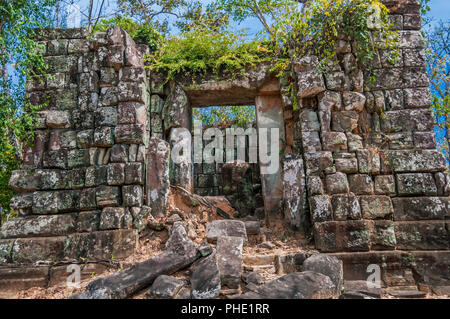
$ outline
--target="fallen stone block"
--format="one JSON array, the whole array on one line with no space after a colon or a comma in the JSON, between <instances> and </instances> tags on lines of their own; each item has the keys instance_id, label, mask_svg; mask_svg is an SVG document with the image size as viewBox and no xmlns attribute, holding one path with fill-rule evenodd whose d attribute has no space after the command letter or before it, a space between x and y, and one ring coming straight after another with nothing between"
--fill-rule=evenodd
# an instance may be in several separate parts
<instances>
[{"instance_id":1,"label":"fallen stone block","mask_svg":"<svg viewBox=\"0 0 450 319\"><path fill-rule=\"evenodd\" d=\"M244 243L248 242L247 241L247 235L245 226L244 222L236 220L217 220L208 224L206 228L206 237L209 242L216 242L218 238L223 236L240 237L244 239Z\"/></svg>"},{"instance_id":2,"label":"fallen stone block","mask_svg":"<svg viewBox=\"0 0 450 319\"><path fill-rule=\"evenodd\" d=\"M217 259L220 275L222 286L226 286L229 288L234 289L238 288L241 280L242 272L242 253L244 241L243 238L237 237L218 237L217 242Z\"/></svg>"},{"instance_id":3,"label":"fallen stone block","mask_svg":"<svg viewBox=\"0 0 450 319\"><path fill-rule=\"evenodd\" d=\"M341 292L344 279L343 262L335 257L319 254L317 254L310 257L304 261L303 266L303 271L311 271L323 274L329 277L332 281L336 288L335 292L338 296Z\"/></svg>"},{"instance_id":4,"label":"fallen stone block","mask_svg":"<svg viewBox=\"0 0 450 319\"><path fill-rule=\"evenodd\" d=\"M219 296L220 291L221 287L221 282L217 259L215 250L211 255L201 260L193 266L191 273L191 283L192 289L191 293L194 299L213 299Z\"/></svg>"},{"instance_id":5,"label":"fallen stone block","mask_svg":"<svg viewBox=\"0 0 450 319\"><path fill-rule=\"evenodd\" d=\"M72 296L73 299L123 299L131 296L137 292L151 285L158 276L163 275L169 275L188 266L200 257L194 243L188 238L184 228L181 224L173 227L171 236L166 247L169 249L163 253L143 262L137 264L127 269L106 277L98 279L92 282L86 287L86 291L78 295Z\"/></svg>"},{"instance_id":6,"label":"fallen stone block","mask_svg":"<svg viewBox=\"0 0 450 319\"><path fill-rule=\"evenodd\" d=\"M299 273L291 273L263 285L257 288L252 291L237 297L234 299L328 299L337 298L336 292L336 288L332 281L329 277L322 274L310 271L306 271Z\"/></svg>"},{"instance_id":7,"label":"fallen stone block","mask_svg":"<svg viewBox=\"0 0 450 319\"><path fill-rule=\"evenodd\" d=\"M155 279L150 290L146 294L147 299L174 299L184 285L183 281L170 276L162 275Z\"/></svg>"}]
</instances>

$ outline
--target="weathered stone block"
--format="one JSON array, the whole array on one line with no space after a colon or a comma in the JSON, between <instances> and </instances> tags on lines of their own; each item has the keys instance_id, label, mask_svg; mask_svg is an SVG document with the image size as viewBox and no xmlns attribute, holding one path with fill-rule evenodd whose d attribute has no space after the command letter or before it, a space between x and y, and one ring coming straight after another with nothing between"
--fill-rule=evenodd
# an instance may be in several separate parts
<instances>
[{"instance_id":1,"label":"weathered stone block","mask_svg":"<svg viewBox=\"0 0 450 319\"><path fill-rule=\"evenodd\" d=\"M331 203L329 196L325 195L316 195L318 196L313 196L309 198L310 209L311 217L313 223L332 220L333 213Z\"/></svg>"},{"instance_id":2,"label":"weathered stone block","mask_svg":"<svg viewBox=\"0 0 450 319\"><path fill-rule=\"evenodd\" d=\"M326 90L324 80L322 74L318 70L314 69L309 71L302 72L297 74L298 86L298 91L297 95L299 99L315 96Z\"/></svg>"},{"instance_id":3,"label":"weathered stone block","mask_svg":"<svg viewBox=\"0 0 450 319\"><path fill-rule=\"evenodd\" d=\"M361 150L357 150L357 155L359 167L359 172L365 174L378 174L380 171L380 166L381 166L379 154L373 149L359 149Z\"/></svg>"},{"instance_id":4,"label":"weathered stone block","mask_svg":"<svg viewBox=\"0 0 450 319\"><path fill-rule=\"evenodd\" d=\"M372 179L369 175L363 174L353 174L355 175L350 175L348 176L350 187L350 191L356 194L357 195L373 195L374 193L374 187Z\"/></svg>"},{"instance_id":5,"label":"weathered stone block","mask_svg":"<svg viewBox=\"0 0 450 319\"><path fill-rule=\"evenodd\" d=\"M440 197L415 197L411 198L396 198L392 199L394 210L394 220L399 221L435 220L445 219L449 215L450 203L448 198Z\"/></svg>"},{"instance_id":6,"label":"weathered stone block","mask_svg":"<svg viewBox=\"0 0 450 319\"><path fill-rule=\"evenodd\" d=\"M333 157L331 152L325 151L323 152L308 152L304 154L305 158L306 174L309 175L319 175L325 172L333 173Z\"/></svg>"},{"instance_id":7,"label":"weathered stone block","mask_svg":"<svg viewBox=\"0 0 450 319\"><path fill-rule=\"evenodd\" d=\"M434 132L415 132L414 135L414 145L416 149L436 149L436 141Z\"/></svg>"},{"instance_id":8,"label":"weathered stone block","mask_svg":"<svg viewBox=\"0 0 450 319\"><path fill-rule=\"evenodd\" d=\"M407 174L398 174L396 175L398 194L400 196L408 196L429 195L427 196L437 195L437 190L435 182L432 174L428 173L409 173Z\"/></svg>"},{"instance_id":9,"label":"weathered stone block","mask_svg":"<svg viewBox=\"0 0 450 319\"><path fill-rule=\"evenodd\" d=\"M144 183L143 170L143 164L138 162L132 162L134 163L129 163L125 164L125 184L137 184L141 185Z\"/></svg>"},{"instance_id":10,"label":"weathered stone block","mask_svg":"<svg viewBox=\"0 0 450 319\"><path fill-rule=\"evenodd\" d=\"M97 127L104 126L116 126L117 124L117 118L118 116L116 107L101 107L96 109L95 114L95 123Z\"/></svg>"},{"instance_id":11,"label":"weathered stone block","mask_svg":"<svg viewBox=\"0 0 450 319\"><path fill-rule=\"evenodd\" d=\"M105 126L100 128L96 128L94 132L94 145L98 147L111 147L114 143L114 132L112 128L110 127Z\"/></svg>"},{"instance_id":12,"label":"weathered stone block","mask_svg":"<svg viewBox=\"0 0 450 319\"><path fill-rule=\"evenodd\" d=\"M360 203L361 207L362 215L364 219L384 219L392 216L393 212L393 208L391 200L388 196L360 196Z\"/></svg>"},{"instance_id":13,"label":"weathered stone block","mask_svg":"<svg viewBox=\"0 0 450 319\"><path fill-rule=\"evenodd\" d=\"M339 112L332 112L332 129L333 131L342 132L351 132L355 130L358 126L358 122L359 116L357 112L353 111L343 111Z\"/></svg>"},{"instance_id":14,"label":"weathered stone block","mask_svg":"<svg viewBox=\"0 0 450 319\"><path fill-rule=\"evenodd\" d=\"M123 223L126 212L127 212L125 208L121 207L104 207L100 216L100 220L99 229L102 230L118 229L123 228L124 223Z\"/></svg>"},{"instance_id":15,"label":"weathered stone block","mask_svg":"<svg viewBox=\"0 0 450 319\"><path fill-rule=\"evenodd\" d=\"M64 251L66 257L79 259L81 257L91 260L105 260L125 258L133 254L136 248L137 240L136 230L120 229L122 230L102 231L87 233L80 233L69 235L67 239Z\"/></svg>"},{"instance_id":16,"label":"weathered stone block","mask_svg":"<svg viewBox=\"0 0 450 319\"><path fill-rule=\"evenodd\" d=\"M316 195L322 195L324 194L323 185L322 179L318 176L309 176L306 178L307 182L307 187L309 195L313 196Z\"/></svg>"},{"instance_id":17,"label":"weathered stone block","mask_svg":"<svg viewBox=\"0 0 450 319\"><path fill-rule=\"evenodd\" d=\"M431 93L429 87L424 87L426 88L408 88L403 90L405 99L405 107L408 108L428 108L431 104Z\"/></svg>"},{"instance_id":18,"label":"weathered stone block","mask_svg":"<svg viewBox=\"0 0 450 319\"><path fill-rule=\"evenodd\" d=\"M153 215L159 217L165 215L168 202L168 197L170 189L169 169L170 151L170 147L168 143L162 140L155 138L150 138L147 167L147 176L146 181L148 198L147 202L151 209Z\"/></svg>"},{"instance_id":19,"label":"weathered stone block","mask_svg":"<svg viewBox=\"0 0 450 319\"><path fill-rule=\"evenodd\" d=\"M120 188L116 186L105 186L103 185L96 188L96 201L98 206L103 207L107 206L114 207L120 205Z\"/></svg>"},{"instance_id":20,"label":"weathered stone block","mask_svg":"<svg viewBox=\"0 0 450 319\"><path fill-rule=\"evenodd\" d=\"M101 211L85 211L79 213L78 216L76 224L76 228L77 232L93 232L98 230L99 228Z\"/></svg>"},{"instance_id":21,"label":"weathered stone block","mask_svg":"<svg viewBox=\"0 0 450 319\"><path fill-rule=\"evenodd\" d=\"M315 223L314 226L314 235L316 246L321 252L350 251L368 251L370 247L370 235L368 221L327 221L329 222Z\"/></svg>"},{"instance_id":22,"label":"weathered stone block","mask_svg":"<svg viewBox=\"0 0 450 319\"><path fill-rule=\"evenodd\" d=\"M446 230L444 221L426 221L424 222L395 222L395 232L397 240L397 249L406 250L442 250L440 249L448 250L450 246L450 240L448 237L448 233Z\"/></svg>"},{"instance_id":23,"label":"weathered stone block","mask_svg":"<svg viewBox=\"0 0 450 319\"><path fill-rule=\"evenodd\" d=\"M63 169L67 168L67 150L61 149L61 150L45 152L43 156L43 167L46 168L59 168Z\"/></svg>"},{"instance_id":24,"label":"weathered stone block","mask_svg":"<svg viewBox=\"0 0 450 319\"><path fill-rule=\"evenodd\" d=\"M20 264L31 264L37 261L46 261L50 260L55 261L62 261L64 257L64 248L66 237L62 236L58 237L49 237L17 239L14 243L12 250L12 262Z\"/></svg>"},{"instance_id":25,"label":"weathered stone block","mask_svg":"<svg viewBox=\"0 0 450 319\"><path fill-rule=\"evenodd\" d=\"M209 242L216 242L219 237L227 236L236 237L240 237L244 239L244 243L248 242L247 241L247 236L246 232L245 223L241 221L237 220L217 220L208 224L206 228L206 237Z\"/></svg>"},{"instance_id":26,"label":"weathered stone block","mask_svg":"<svg viewBox=\"0 0 450 319\"><path fill-rule=\"evenodd\" d=\"M301 130L301 132L314 131L320 131L320 124L318 118L317 113L311 110L304 110L299 114L299 118Z\"/></svg>"},{"instance_id":27,"label":"weathered stone block","mask_svg":"<svg viewBox=\"0 0 450 319\"><path fill-rule=\"evenodd\" d=\"M89 154L89 150L87 149L77 149L75 150L70 150L67 155L67 158L68 168L72 168L89 166L90 162Z\"/></svg>"},{"instance_id":28,"label":"weathered stone block","mask_svg":"<svg viewBox=\"0 0 450 319\"><path fill-rule=\"evenodd\" d=\"M145 129L143 125L130 125L126 124L128 125L118 125L115 130L115 139L117 143L126 144L142 144L144 143L144 139Z\"/></svg>"},{"instance_id":29,"label":"weathered stone block","mask_svg":"<svg viewBox=\"0 0 450 319\"><path fill-rule=\"evenodd\" d=\"M41 181L40 176L36 174L34 170L15 170L11 173L11 177L8 185L13 189L18 192L31 192L36 190L41 187Z\"/></svg>"},{"instance_id":30,"label":"weathered stone block","mask_svg":"<svg viewBox=\"0 0 450 319\"><path fill-rule=\"evenodd\" d=\"M347 158L336 158L335 161L336 171L348 174L357 173L358 171L358 162L356 157L351 157Z\"/></svg>"},{"instance_id":31,"label":"weathered stone block","mask_svg":"<svg viewBox=\"0 0 450 319\"><path fill-rule=\"evenodd\" d=\"M306 208L304 204L306 201L305 176L302 156L297 156L287 155L283 158L282 165L283 194L284 202L284 212L285 220L293 227L300 228L305 225L306 219Z\"/></svg>"},{"instance_id":32,"label":"weathered stone block","mask_svg":"<svg viewBox=\"0 0 450 319\"><path fill-rule=\"evenodd\" d=\"M320 138L318 132L302 132L301 134L302 138L302 142L303 150L306 152L321 151L322 149Z\"/></svg>"},{"instance_id":33,"label":"weathered stone block","mask_svg":"<svg viewBox=\"0 0 450 319\"><path fill-rule=\"evenodd\" d=\"M328 151L342 150L346 150L347 148L347 138L345 133L341 132L323 132L321 133L322 137L323 150Z\"/></svg>"},{"instance_id":34,"label":"weathered stone block","mask_svg":"<svg viewBox=\"0 0 450 319\"><path fill-rule=\"evenodd\" d=\"M377 220L373 222L372 229L370 235L371 249L380 250L392 250L396 248L397 242L395 233L394 222L390 221L381 220Z\"/></svg>"},{"instance_id":35,"label":"weathered stone block","mask_svg":"<svg viewBox=\"0 0 450 319\"><path fill-rule=\"evenodd\" d=\"M86 168L86 178L85 185L88 187L97 186L102 184L106 184L107 180L107 166L93 166Z\"/></svg>"},{"instance_id":36,"label":"weathered stone block","mask_svg":"<svg viewBox=\"0 0 450 319\"><path fill-rule=\"evenodd\" d=\"M123 205L129 207L135 207L135 206L139 207L143 205L143 191L141 186L137 185L131 185L127 186L123 186L122 189Z\"/></svg>"},{"instance_id":37,"label":"weathered stone block","mask_svg":"<svg viewBox=\"0 0 450 319\"><path fill-rule=\"evenodd\" d=\"M326 181L327 189L328 193L332 194L347 193L349 192L349 186L346 174L339 172L337 172L337 173L329 175L326 176Z\"/></svg>"},{"instance_id":38,"label":"weathered stone block","mask_svg":"<svg viewBox=\"0 0 450 319\"><path fill-rule=\"evenodd\" d=\"M353 193L348 193L350 194L334 195L332 197L332 204L334 215L334 220L338 221L353 220L357 220L361 218L361 211L359 203L356 197Z\"/></svg>"},{"instance_id":39,"label":"weathered stone block","mask_svg":"<svg viewBox=\"0 0 450 319\"><path fill-rule=\"evenodd\" d=\"M99 105L101 107L110 106L114 106L118 104L118 92L117 87L105 87L100 90Z\"/></svg>"},{"instance_id":40,"label":"weathered stone block","mask_svg":"<svg viewBox=\"0 0 450 319\"><path fill-rule=\"evenodd\" d=\"M242 255L243 249L244 239L240 237L218 237L217 242L217 260L222 286L226 286L231 289L235 289L239 287L241 279L242 273Z\"/></svg>"},{"instance_id":41,"label":"weathered stone block","mask_svg":"<svg viewBox=\"0 0 450 319\"><path fill-rule=\"evenodd\" d=\"M343 94L343 98L344 108L346 111L350 111L363 112L366 101L366 98L364 94L356 92L345 92Z\"/></svg>"},{"instance_id":42,"label":"weathered stone block","mask_svg":"<svg viewBox=\"0 0 450 319\"><path fill-rule=\"evenodd\" d=\"M120 185L124 184L125 179L125 175L124 171L125 167L125 164L119 163L112 163L108 165L108 169L107 178L108 185Z\"/></svg>"},{"instance_id":43,"label":"weathered stone block","mask_svg":"<svg viewBox=\"0 0 450 319\"><path fill-rule=\"evenodd\" d=\"M393 175L378 175L380 176L375 176L375 194L377 195L381 195L396 196L395 180Z\"/></svg>"},{"instance_id":44,"label":"weathered stone block","mask_svg":"<svg viewBox=\"0 0 450 319\"><path fill-rule=\"evenodd\" d=\"M394 172L398 173L419 172L437 172L446 170L447 166L444 156L436 150L399 150L397 151L386 151L386 155L387 163L382 163L387 167L391 168Z\"/></svg>"}]
</instances>

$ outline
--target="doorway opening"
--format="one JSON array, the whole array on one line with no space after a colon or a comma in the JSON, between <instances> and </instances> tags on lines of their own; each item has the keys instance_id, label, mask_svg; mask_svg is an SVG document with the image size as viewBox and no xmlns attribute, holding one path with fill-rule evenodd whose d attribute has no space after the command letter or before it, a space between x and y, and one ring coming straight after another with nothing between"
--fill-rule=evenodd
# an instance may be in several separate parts
<instances>
[{"instance_id":1,"label":"doorway opening","mask_svg":"<svg viewBox=\"0 0 450 319\"><path fill-rule=\"evenodd\" d=\"M264 207L259 166L257 158L257 144L256 113L254 105L237 105L235 106L213 106L193 108L192 114L193 126L193 137L196 133L196 128L201 127L203 156L202 163L194 163L194 193L203 196L225 196L239 215L233 217L240 217L255 216L255 214L264 214ZM218 148L211 148L212 143ZM195 151L194 140L192 150ZM206 158L215 158L209 160Z\"/></svg>"}]
</instances>

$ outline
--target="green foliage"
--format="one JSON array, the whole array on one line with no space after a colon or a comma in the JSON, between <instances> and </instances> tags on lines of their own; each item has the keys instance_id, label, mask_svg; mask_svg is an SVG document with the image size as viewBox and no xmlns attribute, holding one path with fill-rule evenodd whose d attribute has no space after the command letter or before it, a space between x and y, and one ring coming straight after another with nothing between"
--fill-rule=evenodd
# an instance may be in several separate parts
<instances>
[{"instance_id":1,"label":"green foliage","mask_svg":"<svg viewBox=\"0 0 450 319\"><path fill-rule=\"evenodd\" d=\"M158 47L162 40L162 35L157 31L155 29L152 24L146 22L142 24L136 22L130 17L116 16L110 19L104 19L100 20L98 24L93 28L93 33L98 32L105 32L109 27L114 26L118 26L127 32L137 43L148 44L150 51L155 51Z\"/></svg>"},{"instance_id":2,"label":"green foliage","mask_svg":"<svg viewBox=\"0 0 450 319\"><path fill-rule=\"evenodd\" d=\"M387 50L391 52L390 58L393 63L399 56L398 41L399 37L397 32L392 31L392 26L389 20L387 8L378 0L338 0L334 1L322 0L310 0L307 10L300 10L296 5L288 6L282 15L276 19L276 23L272 28L275 35L274 40L277 50L282 56L293 59L309 55L318 56L322 69L338 62L336 58L336 45L339 39L346 40L351 42L358 65L370 73L370 63L374 58L378 49ZM288 64L286 60L279 60L278 69L285 70Z\"/></svg>"},{"instance_id":3,"label":"green foliage","mask_svg":"<svg viewBox=\"0 0 450 319\"><path fill-rule=\"evenodd\" d=\"M192 75L198 73L202 74L211 73L216 74L229 73L234 74L239 73L243 74L246 66L254 64L254 63L267 60L269 58L260 54L266 50L260 46L260 42L256 40L245 42L245 38L243 32L235 33L228 31L217 32L200 26L197 26L180 35L171 37L160 46L156 52L148 57L152 69L167 72L167 81L174 79L177 74Z\"/></svg>"},{"instance_id":4,"label":"green foliage","mask_svg":"<svg viewBox=\"0 0 450 319\"><path fill-rule=\"evenodd\" d=\"M37 126L36 111L42 106L32 106L25 97L25 84L27 78L42 81L45 76L46 65L41 53L42 47L33 40L34 29L47 26L48 18L54 2L53 0L22 0L8 1L2 0L0 4L0 125L1 128L0 135L0 211L3 215L10 213L9 200L14 193L7 186L11 171L16 168L20 160L20 154L24 146L30 145L33 139L33 129Z\"/></svg>"},{"instance_id":5,"label":"green foliage","mask_svg":"<svg viewBox=\"0 0 450 319\"><path fill-rule=\"evenodd\" d=\"M427 67L430 79L432 96L432 104L431 108L435 117L437 125L444 134L443 139L440 140L438 148L446 157L448 162L450 162L449 142L450 116L450 49L448 45L450 38L450 21L445 22L441 21L430 31L426 33L427 39Z\"/></svg>"},{"instance_id":6,"label":"green foliage","mask_svg":"<svg viewBox=\"0 0 450 319\"><path fill-rule=\"evenodd\" d=\"M214 106L216 107L200 108L193 108L193 120L201 122L205 126L211 126L220 123L225 124L229 124L233 127L238 127L247 128L249 124L256 120L255 106Z\"/></svg>"}]
</instances>

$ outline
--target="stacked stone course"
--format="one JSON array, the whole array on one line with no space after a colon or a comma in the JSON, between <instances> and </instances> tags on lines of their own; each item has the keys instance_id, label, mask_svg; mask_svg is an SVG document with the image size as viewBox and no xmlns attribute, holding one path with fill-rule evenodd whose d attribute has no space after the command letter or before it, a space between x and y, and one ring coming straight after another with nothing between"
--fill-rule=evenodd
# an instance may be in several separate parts
<instances>
[{"instance_id":1,"label":"stacked stone course","mask_svg":"<svg viewBox=\"0 0 450 319\"><path fill-rule=\"evenodd\" d=\"M318 61L312 56L295 61L293 69L298 85L299 111L292 113L290 100L284 98L286 126L291 136L288 140L293 151L303 156L309 205L309 212L313 227L316 248L323 252L386 250L449 250L450 244L448 217L449 207L450 181L446 172L447 164L444 158L436 149L433 115L429 108L431 104L429 85L425 64L425 43L420 31L421 25L419 1L383 1L391 11L391 18L400 35L400 57L395 64L389 63L382 49L377 51L374 66L379 75L372 87L367 87L366 73L358 68L351 43L339 40L337 50L339 62L322 75L314 68ZM306 208L300 209L295 214L304 215L308 213Z\"/></svg>"}]
</instances>

